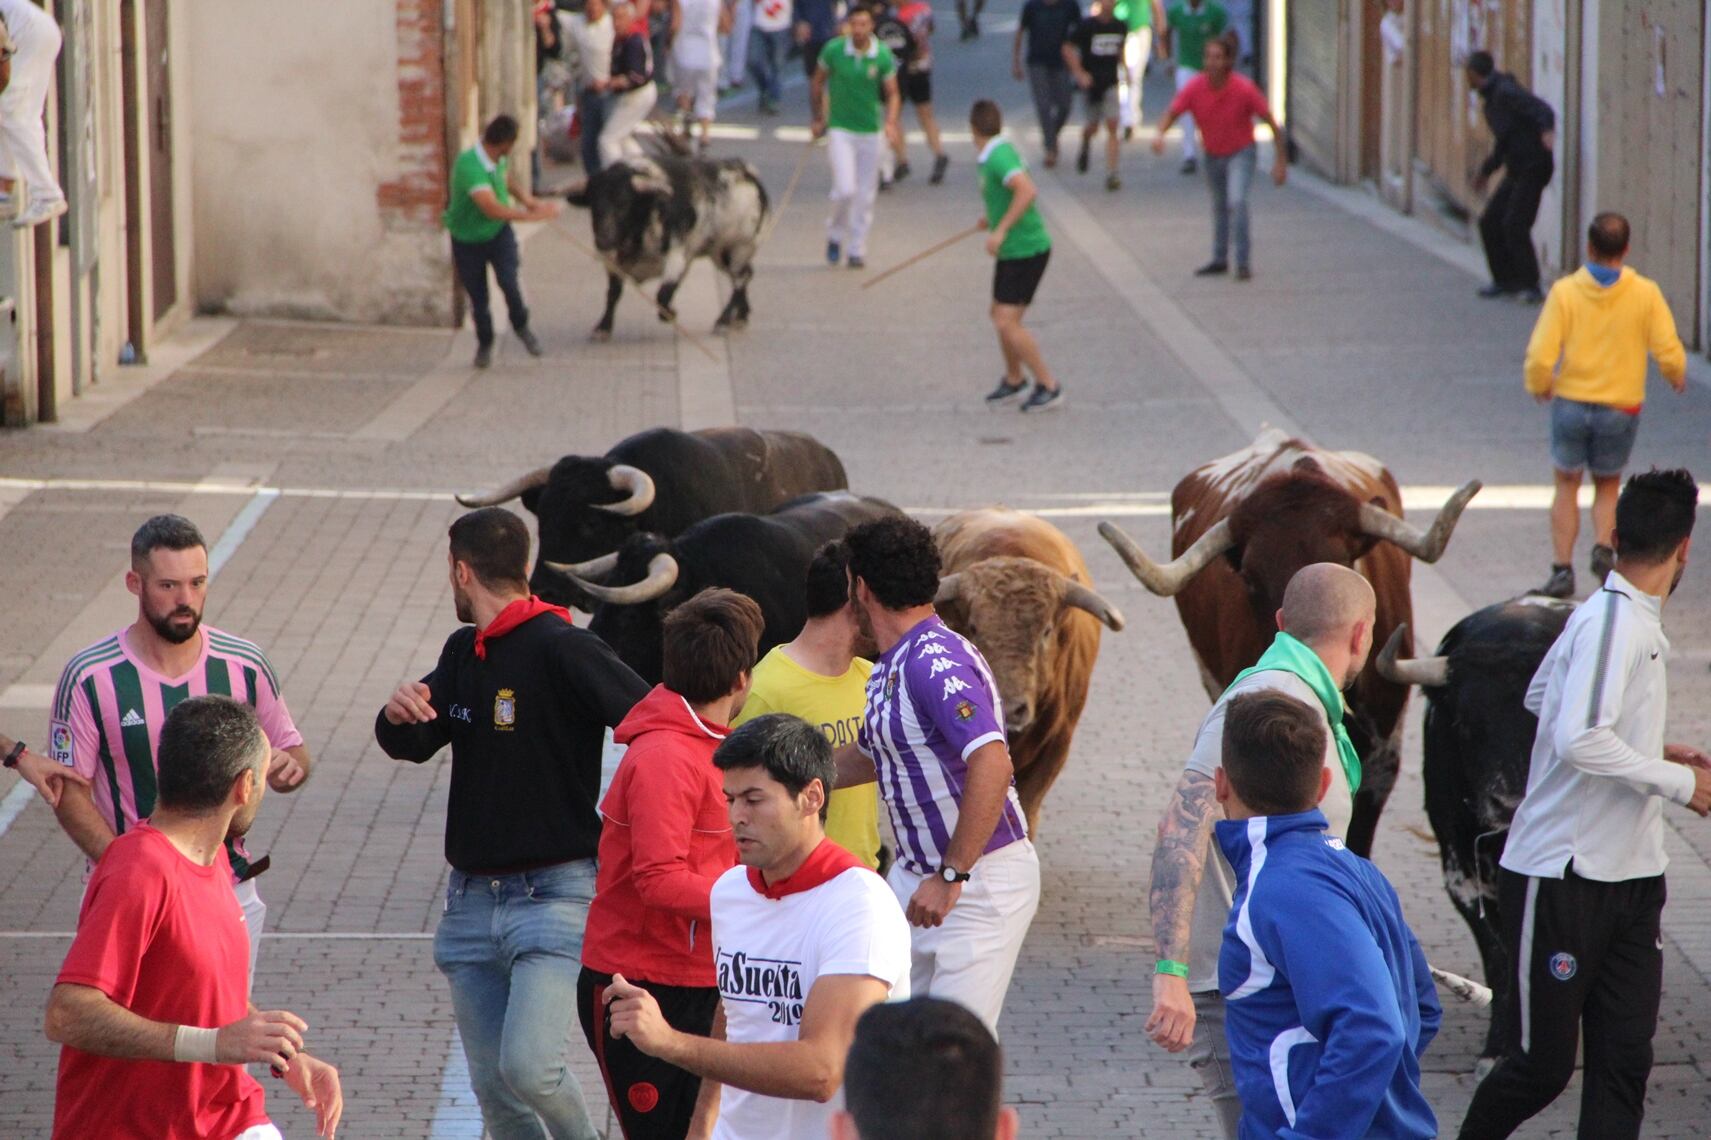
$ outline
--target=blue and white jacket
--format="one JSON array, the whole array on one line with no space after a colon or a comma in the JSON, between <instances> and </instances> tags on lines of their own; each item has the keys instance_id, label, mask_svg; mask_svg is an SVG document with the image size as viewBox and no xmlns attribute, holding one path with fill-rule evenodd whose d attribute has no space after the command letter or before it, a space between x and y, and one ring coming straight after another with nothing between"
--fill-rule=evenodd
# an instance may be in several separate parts
<instances>
[{"instance_id":1,"label":"blue and white jacket","mask_svg":"<svg viewBox=\"0 0 1711 1140\"><path fill-rule=\"evenodd\" d=\"M1420 1089L1419 1057L1439 1028L1442 1012L1425 957L1404 919L1396 892L1378 869L1327 833L1325 817L1317 811L1216 823L1216 839L1235 872L1237 887L1219 961L1220 989L1226 1001L1226 1032L1242 1109L1241 1140L1362 1140L1428 1140L1438 1134L1435 1118Z\"/></svg>"}]
</instances>

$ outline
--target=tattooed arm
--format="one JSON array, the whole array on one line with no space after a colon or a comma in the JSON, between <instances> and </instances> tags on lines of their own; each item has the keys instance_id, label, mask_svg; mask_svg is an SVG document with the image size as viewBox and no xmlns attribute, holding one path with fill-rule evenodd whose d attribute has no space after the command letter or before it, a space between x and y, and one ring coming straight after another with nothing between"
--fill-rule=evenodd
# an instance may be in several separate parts
<instances>
[{"instance_id":1,"label":"tattooed arm","mask_svg":"<svg viewBox=\"0 0 1711 1140\"><path fill-rule=\"evenodd\" d=\"M1207 859L1212 823L1217 814L1213 778L1192 769L1185 771L1158 827L1159 838L1153 857L1150 899L1151 925L1159 959L1188 962L1194 905ZM1184 1051L1192 1041L1195 1013L1186 978L1156 973L1153 979L1154 1005L1145 1029L1155 1042L1172 1052Z\"/></svg>"}]
</instances>

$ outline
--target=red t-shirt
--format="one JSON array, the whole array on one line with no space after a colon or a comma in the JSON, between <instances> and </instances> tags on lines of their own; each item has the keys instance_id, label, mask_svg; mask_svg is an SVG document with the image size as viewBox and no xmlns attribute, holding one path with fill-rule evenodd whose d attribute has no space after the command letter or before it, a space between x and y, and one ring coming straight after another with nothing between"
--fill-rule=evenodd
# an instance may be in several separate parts
<instances>
[{"instance_id":1,"label":"red t-shirt","mask_svg":"<svg viewBox=\"0 0 1711 1140\"><path fill-rule=\"evenodd\" d=\"M76 935L56 982L93 987L141 1018L213 1029L247 1016L249 943L224 849L207 868L191 862L162 834L144 823L113 841L98 863L87 888ZM67 1046L62 1049L57 1085L53 1137L57 1140L86 1140L90 1137L146 1140L227 1140L267 1121L262 1087L238 1065L129 1060L98 1056Z\"/></svg>"},{"instance_id":2,"label":"red t-shirt","mask_svg":"<svg viewBox=\"0 0 1711 1140\"><path fill-rule=\"evenodd\" d=\"M1234 155L1255 142L1253 119L1269 115L1269 104L1262 90L1243 74L1232 72L1222 88L1214 88L1205 73L1197 74L1177 92L1169 108L1172 117L1191 112L1199 129L1204 150L1210 156L1222 158Z\"/></svg>"}]
</instances>

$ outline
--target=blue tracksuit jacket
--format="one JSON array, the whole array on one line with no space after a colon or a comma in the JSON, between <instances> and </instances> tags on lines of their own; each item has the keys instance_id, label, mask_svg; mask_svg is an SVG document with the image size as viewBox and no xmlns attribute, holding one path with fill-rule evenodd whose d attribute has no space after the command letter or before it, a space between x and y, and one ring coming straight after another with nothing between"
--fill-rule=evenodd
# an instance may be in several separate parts
<instances>
[{"instance_id":1,"label":"blue tracksuit jacket","mask_svg":"<svg viewBox=\"0 0 1711 1140\"><path fill-rule=\"evenodd\" d=\"M1424 955L1402 915L1398 895L1379 870L1326 832L1326 819L1317 809L1295 814L1217 822L1216 839L1236 873L1237 887L1221 950L1219 975L1234 1075L1243 1109L1241 1140L1426 1140L1437 1135L1436 1120L1419 1087L1419 1057L1438 1029L1442 1012Z\"/></svg>"}]
</instances>

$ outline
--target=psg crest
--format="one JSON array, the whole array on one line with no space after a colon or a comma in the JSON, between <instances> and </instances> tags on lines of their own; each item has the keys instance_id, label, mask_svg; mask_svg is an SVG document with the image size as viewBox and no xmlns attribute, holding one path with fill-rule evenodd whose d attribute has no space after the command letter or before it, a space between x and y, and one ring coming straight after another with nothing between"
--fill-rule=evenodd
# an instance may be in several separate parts
<instances>
[{"instance_id":1,"label":"psg crest","mask_svg":"<svg viewBox=\"0 0 1711 1140\"><path fill-rule=\"evenodd\" d=\"M1565 952L1558 952L1549 959L1549 968L1553 977L1560 981L1566 982L1574 977L1578 968L1577 960L1573 955Z\"/></svg>"}]
</instances>

